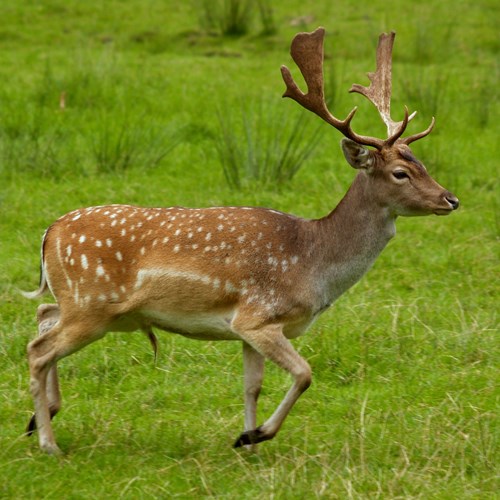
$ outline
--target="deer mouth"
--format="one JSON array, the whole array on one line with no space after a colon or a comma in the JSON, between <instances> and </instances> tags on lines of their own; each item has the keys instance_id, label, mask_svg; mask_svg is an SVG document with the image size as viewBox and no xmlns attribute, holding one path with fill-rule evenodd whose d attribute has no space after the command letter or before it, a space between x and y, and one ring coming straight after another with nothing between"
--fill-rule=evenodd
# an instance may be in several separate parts
<instances>
[{"instance_id":1,"label":"deer mouth","mask_svg":"<svg viewBox=\"0 0 500 500\"><path fill-rule=\"evenodd\" d=\"M451 208L440 208L435 210L434 213L436 215L440 216L444 216L449 215L452 211L453 213L454 209L450 207Z\"/></svg>"},{"instance_id":2,"label":"deer mouth","mask_svg":"<svg viewBox=\"0 0 500 500\"><path fill-rule=\"evenodd\" d=\"M460 203L459 202L458 198L456 197L452 194L448 192L445 195L445 199L447 206L443 207L440 207L436 210L433 212L437 215L447 215L453 211L454 211L459 208Z\"/></svg>"}]
</instances>

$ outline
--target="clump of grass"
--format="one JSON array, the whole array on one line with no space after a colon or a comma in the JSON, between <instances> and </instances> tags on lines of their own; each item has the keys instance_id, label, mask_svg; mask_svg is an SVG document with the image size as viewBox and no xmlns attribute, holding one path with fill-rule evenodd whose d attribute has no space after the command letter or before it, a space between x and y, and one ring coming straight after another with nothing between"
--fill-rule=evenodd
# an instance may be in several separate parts
<instances>
[{"instance_id":1,"label":"clump of grass","mask_svg":"<svg viewBox=\"0 0 500 500\"><path fill-rule=\"evenodd\" d=\"M201 25L206 29L228 36L241 36L246 34L249 30L251 22L252 10L252 3L248 0L219 0L215 2L211 0L201 0L199 4Z\"/></svg>"},{"instance_id":2,"label":"clump of grass","mask_svg":"<svg viewBox=\"0 0 500 500\"><path fill-rule=\"evenodd\" d=\"M251 30L254 18L256 17L255 9L256 7L258 15L262 27L260 32L264 35L274 35L277 31L273 10L268 0L259 0L255 3L250 0L199 0L197 3L197 8L199 12L200 23L205 30L225 36L231 36L236 37L248 34Z\"/></svg>"},{"instance_id":3,"label":"clump of grass","mask_svg":"<svg viewBox=\"0 0 500 500\"><path fill-rule=\"evenodd\" d=\"M291 180L315 149L321 138L321 128L317 125L311 125L308 117L305 118L301 110L291 111L283 105L272 104L268 101L264 100L259 102L241 105L239 116L229 110L219 110L218 114L220 133L215 141L226 180L230 187L238 189L250 184L267 185L281 185Z\"/></svg>"},{"instance_id":4,"label":"clump of grass","mask_svg":"<svg viewBox=\"0 0 500 500\"><path fill-rule=\"evenodd\" d=\"M262 35L268 36L276 34L278 30L274 17L274 13L271 4L266 0L258 0L257 4L261 23L262 25Z\"/></svg>"},{"instance_id":5,"label":"clump of grass","mask_svg":"<svg viewBox=\"0 0 500 500\"><path fill-rule=\"evenodd\" d=\"M137 117L131 117L126 113L115 110L110 112L101 112L94 125L89 132L88 146L96 171L100 173L122 172L133 167L138 166L149 168L156 167L183 139L182 129L179 133L173 133L168 130L153 127Z\"/></svg>"},{"instance_id":6,"label":"clump of grass","mask_svg":"<svg viewBox=\"0 0 500 500\"><path fill-rule=\"evenodd\" d=\"M50 109L39 102L25 101L13 94L5 94L0 97L0 171L7 176L15 172L38 173L44 175L51 173L56 174L61 169L60 154L62 146L64 142L63 119L57 109Z\"/></svg>"}]
</instances>

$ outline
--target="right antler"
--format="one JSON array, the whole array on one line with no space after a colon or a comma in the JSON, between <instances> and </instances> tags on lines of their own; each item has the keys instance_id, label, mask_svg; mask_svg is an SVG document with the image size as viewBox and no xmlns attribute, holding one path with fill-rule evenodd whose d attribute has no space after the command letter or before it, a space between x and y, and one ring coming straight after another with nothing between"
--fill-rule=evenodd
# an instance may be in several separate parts
<instances>
[{"instance_id":1,"label":"right antler","mask_svg":"<svg viewBox=\"0 0 500 500\"><path fill-rule=\"evenodd\" d=\"M434 124L434 119L427 130L404 139L400 139L409 121L414 117L415 113L409 116L406 106L404 120L400 122L393 121L390 116L391 82L392 50L395 33L380 35L377 53L377 72L368 74L371 81L370 88L353 83L350 92L359 92L366 97L375 105L388 129L388 138L384 140L378 138L356 134L352 129L350 124L357 109L356 106L343 121L334 117L327 108L324 96L323 69L323 42L325 32L324 28L319 28L311 33L300 33L295 36L291 45L291 55L301 72L307 85L308 91L305 95L298 87L286 66L281 66L281 72L287 88L283 96L292 98L304 107L316 114L347 137L360 144L374 147L380 150L384 147L391 146L398 141L408 144L430 133Z\"/></svg>"}]
</instances>

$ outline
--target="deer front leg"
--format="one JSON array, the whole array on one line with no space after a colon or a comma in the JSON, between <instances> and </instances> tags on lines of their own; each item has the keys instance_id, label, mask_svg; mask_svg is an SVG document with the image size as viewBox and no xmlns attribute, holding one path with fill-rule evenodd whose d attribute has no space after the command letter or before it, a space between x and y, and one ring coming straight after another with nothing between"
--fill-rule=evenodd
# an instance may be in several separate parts
<instances>
[{"instance_id":1,"label":"deer front leg","mask_svg":"<svg viewBox=\"0 0 500 500\"><path fill-rule=\"evenodd\" d=\"M48 372L46 382L46 394L48 402L50 416L51 420L58 412L61 406L61 397L59 388L57 368L55 362ZM41 304L37 310L38 336L43 335L52 329L59 319L60 313L58 305L54 304ZM26 432L29 437L36 429L36 423L35 414L33 414L27 426Z\"/></svg>"},{"instance_id":2,"label":"deer front leg","mask_svg":"<svg viewBox=\"0 0 500 500\"><path fill-rule=\"evenodd\" d=\"M243 342L243 358L244 380L245 424L245 431L250 431L256 428L256 415L258 398L261 390L264 371L264 364L265 358L246 342ZM255 445L248 447L255 452Z\"/></svg>"},{"instance_id":3,"label":"deer front leg","mask_svg":"<svg viewBox=\"0 0 500 500\"><path fill-rule=\"evenodd\" d=\"M297 353L289 341L283 334L281 325L272 325L258 330L238 332L242 337L253 349L291 374L294 379L294 383L278 407L269 419L264 422L259 428L246 429L235 442L234 447L238 447L255 444L273 438L279 430L289 412L302 393L308 388L311 382L311 370L308 363Z\"/></svg>"}]
</instances>

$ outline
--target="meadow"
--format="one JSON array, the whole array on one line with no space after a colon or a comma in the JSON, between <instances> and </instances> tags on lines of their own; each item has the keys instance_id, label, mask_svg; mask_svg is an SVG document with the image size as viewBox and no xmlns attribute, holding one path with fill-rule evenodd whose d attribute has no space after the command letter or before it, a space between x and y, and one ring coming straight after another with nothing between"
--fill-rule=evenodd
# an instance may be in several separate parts
<instances>
[{"instance_id":1,"label":"meadow","mask_svg":"<svg viewBox=\"0 0 500 500\"><path fill-rule=\"evenodd\" d=\"M500 40L498 36L499 3L495 0L424 0L402 4L394 0L278 1L191 0L63 1L2 0L0 10L0 402L0 498L423 498L496 498L498 494L498 305L499 299L498 198ZM392 115L401 118L404 104L419 111L408 132L424 129L435 115L436 129L412 148L438 182L460 197L461 209L447 217L399 218L398 232L370 272L315 323L308 333L293 343L313 368L313 383L294 408L276 439L262 444L257 454L231 449L243 426L241 346L238 342L198 342L158 331L160 350L156 364L147 340L140 334L113 334L58 363L64 404L53 425L63 458L46 457L23 431L32 413L25 345L36 335L36 302L24 299L18 291L37 288L40 240L46 227L65 212L84 206L119 203L147 206L261 205L311 218L324 216L341 200L355 174L342 157L339 133L281 95L285 88L278 68L285 63L298 75L288 51L294 33L326 27L325 58L328 99L335 114L342 117L359 105L353 128L363 134L383 136L384 130L375 109L361 96L346 92L353 82L367 84L366 72L374 70L377 38L380 32L395 30ZM257 417L261 423L278 404L291 381L278 369L268 364ZM229 21L223 9L231 4L243 6Z\"/></svg>"}]
</instances>

